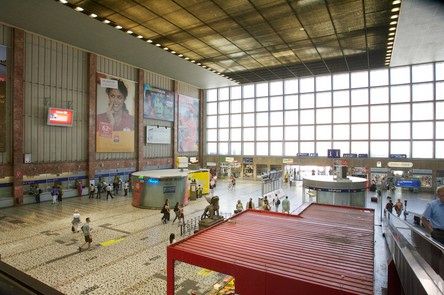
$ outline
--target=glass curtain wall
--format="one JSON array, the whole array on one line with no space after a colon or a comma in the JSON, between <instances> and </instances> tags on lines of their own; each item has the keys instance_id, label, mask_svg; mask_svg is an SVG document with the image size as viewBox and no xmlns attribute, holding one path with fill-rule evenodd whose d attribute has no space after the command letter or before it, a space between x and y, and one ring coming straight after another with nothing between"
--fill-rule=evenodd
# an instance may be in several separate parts
<instances>
[{"instance_id":1,"label":"glass curtain wall","mask_svg":"<svg viewBox=\"0 0 444 295\"><path fill-rule=\"evenodd\" d=\"M391 154L405 154L410 158L444 158L444 61L385 69L380 69L267 82L206 90L206 155L287 156L293 157L300 153L316 153L320 156L327 156L327 150L332 148L341 150L341 154L348 153L367 154L371 157L387 157Z\"/></svg>"}]
</instances>

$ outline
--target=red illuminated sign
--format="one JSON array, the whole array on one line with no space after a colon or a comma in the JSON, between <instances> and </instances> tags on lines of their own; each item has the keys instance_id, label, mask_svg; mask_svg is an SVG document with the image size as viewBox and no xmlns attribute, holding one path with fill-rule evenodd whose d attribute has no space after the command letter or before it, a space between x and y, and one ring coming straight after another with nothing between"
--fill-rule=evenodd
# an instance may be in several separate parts
<instances>
[{"instance_id":1,"label":"red illuminated sign","mask_svg":"<svg viewBox=\"0 0 444 295\"><path fill-rule=\"evenodd\" d=\"M48 116L47 123L48 125L57 126L64 126L71 127L73 123L73 110L67 109L53 108L49 108L48 111Z\"/></svg>"}]
</instances>

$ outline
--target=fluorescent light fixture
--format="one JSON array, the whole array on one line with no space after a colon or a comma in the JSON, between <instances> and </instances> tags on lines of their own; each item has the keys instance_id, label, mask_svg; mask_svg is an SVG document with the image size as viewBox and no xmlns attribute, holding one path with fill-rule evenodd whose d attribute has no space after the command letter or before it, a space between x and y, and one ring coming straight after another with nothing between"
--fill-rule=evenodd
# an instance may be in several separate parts
<instances>
[{"instance_id":1,"label":"fluorescent light fixture","mask_svg":"<svg viewBox=\"0 0 444 295\"><path fill-rule=\"evenodd\" d=\"M397 23L397 21L394 21L390 22L390 25L396 25Z\"/></svg>"},{"instance_id":2,"label":"fluorescent light fixture","mask_svg":"<svg viewBox=\"0 0 444 295\"><path fill-rule=\"evenodd\" d=\"M66 0L59 0L59 2L61 2L62 4L66 4L69 2Z\"/></svg>"},{"instance_id":3,"label":"fluorescent light fixture","mask_svg":"<svg viewBox=\"0 0 444 295\"><path fill-rule=\"evenodd\" d=\"M191 60L192 63L195 63L195 60Z\"/></svg>"},{"instance_id":4,"label":"fluorescent light fixture","mask_svg":"<svg viewBox=\"0 0 444 295\"><path fill-rule=\"evenodd\" d=\"M115 28L120 30L121 29L123 28L119 25L116 25Z\"/></svg>"},{"instance_id":5,"label":"fluorescent light fixture","mask_svg":"<svg viewBox=\"0 0 444 295\"><path fill-rule=\"evenodd\" d=\"M390 27L389 30L392 31L396 30L396 27Z\"/></svg>"},{"instance_id":6,"label":"fluorescent light fixture","mask_svg":"<svg viewBox=\"0 0 444 295\"><path fill-rule=\"evenodd\" d=\"M393 19L397 19L398 17L398 15L396 14L394 15L393 15L389 18Z\"/></svg>"},{"instance_id":7,"label":"fluorescent light fixture","mask_svg":"<svg viewBox=\"0 0 444 295\"><path fill-rule=\"evenodd\" d=\"M207 66L206 65L202 65L203 68L207 68Z\"/></svg>"},{"instance_id":8,"label":"fluorescent light fixture","mask_svg":"<svg viewBox=\"0 0 444 295\"><path fill-rule=\"evenodd\" d=\"M397 12L401 9L398 7L394 7L396 8L392 8L391 11L392 12Z\"/></svg>"},{"instance_id":9,"label":"fluorescent light fixture","mask_svg":"<svg viewBox=\"0 0 444 295\"><path fill-rule=\"evenodd\" d=\"M132 34L134 33L130 30L128 30L127 32L128 34Z\"/></svg>"},{"instance_id":10,"label":"fluorescent light fixture","mask_svg":"<svg viewBox=\"0 0 444 295\"><path fill-rule=\"evenodd\" d=\"M395 5L402 3L401 2L401 0L394 0L392 4Z\"/></svg>"},{"instance_id":11,"label":"fluorescent light fixture","mask_svg":"<svg viewBox=\"0 0 444 295\"><path fill-rule=\"evenodd\" d=\"M177 56L182 57L183 57L183 54L180 54Z\"/></svg>"},{"instance_id":12,"label":"fluorescent light fixture","mask_svg":"<svg viewBox=\"0 0 444 295\"><path fill-rule=\"evenodd\" d=\"M387 35L392 36L396 35L395 34L395 32L391 32Z\"/></svg>"},{"instance_id":13,"label":"fluorescent light fixture","mask_svg":"<svg viewBox=\"0 0 444 295\"><path fill-rule=\"evenodd\" d=\"M197 63L198 66L202 65L200 64L202 63Z\"/></svg>"},{"instance_id":14,"label":"fluorescent light fixture","mask_svg":"<svg viewBox=\"0 0 444 295\"><path fill-rule=\"evenodd\" d=\"M154 42L150 39L149 38L146 42L150 43Z\"/></svg>"},{"instance_id":15,"label":"fluorescent light fixture","mask_svg":"<svg viewBox=\"0 0 444 295\"><path fill-rule=\"evenodd\" d=\"M394 40L394 37L389 37L388 40L390 41Z\"/></svg>"},{"instance_id":16,"label":"fluorescent light fixture","mask_svg":"<svg viewBox=\"0 0 444 295\"><path fill-rule=\"evenodd\" d=\"M142 35L138 35L137 38L142 39L144 37Z\"/></svg>"},{"instance_id":17,"label":"fluorescent light fixture","mask_svg":"<svg viewBox=\"0 0 444 295\"><path fill-rule=\"evenodd\" d=\"M389 45L388 47L387 45L387 49L392 49L393 47L393 45Z\"/></svg>"},{"instance_id":18,"label":"fluorescent light fixture","mask_svg":"<svg viewBox=\"0 0 444 295\"><path fill-rule=\"evenodd\" d=\"M81 12L84 10L82 7L77 6L75 9L76 11Z\"/></svg>"},{"instance_id":19,"label":"fluorescent light fixture","mask_svg":"<svg viewBox=\"0 0 444 295\"><path fill-rule=\"evenodd\" d=\"M110 21L106 19L102 21L106 24L109 24L110 22Z\"/></svg>"},{"instance_id":20,"label":"fluorescent light fixture","mask_svg":"<svg viewBox=\"0 0 444 295\"><path fill-rule=\"evenodd\" d=\"M173 54L177 53L173 50L173 51L170 52Z\"/></svg>"},{"instance_id":21,"label":"fluorescent light fixture","mask_svg":"<svg viewBox=\"0 0 444 295\"><path fill-rule=\"evenodd\" d=\"M391 41L386 44L390 45L393 45L393 42Z\"/></svg>"},{"instance_id":22,"label":"fluorescent light fixture","mask_svg":"<svg viewBox=\"0 0 444 295\"><path fill-rule=\"evenodd\" d=\"M301 31L303 31L306 30L302 27L298 29Z\"/></svg>"},{"instance_id":23,"label":"fluorescent light fixture","mask_svg":"<svg viewBox=\"0 0 444 295\"><path fill-rule=\"evenodd\" d=\"M189 57L185 57L185 60L189 60L190 58Z\"/></svg>"},{"instance_id":24,"label":"fluorescent light fixture","mask_svg":"<svg viewBox=\"0 0 444 295\"><path fill-rule=\"evenodd\" d=\"M161 47L161 44L157 43L156 45L157 47Z\"/></svg>"},{"instance_id":25,"label":"fluorescent light fixture","mask_svg":"<svg viewBox=\"0 0 444 295\"><path fill-rule=\"evenodd\" d=\"M96 14L92 13L89 15L91 18L95 18L98 16Z\"/></svg>"},{"instance_id":26,"label":"fluorescent light fixture","mask_svg":"<svg viewBox=\"0 0 444 295\"><path fill-rule=\"evenodd\" d=\"M162 48L167 51L168 50L170 49L167 47Z\"/></svg>"}]
</instances>

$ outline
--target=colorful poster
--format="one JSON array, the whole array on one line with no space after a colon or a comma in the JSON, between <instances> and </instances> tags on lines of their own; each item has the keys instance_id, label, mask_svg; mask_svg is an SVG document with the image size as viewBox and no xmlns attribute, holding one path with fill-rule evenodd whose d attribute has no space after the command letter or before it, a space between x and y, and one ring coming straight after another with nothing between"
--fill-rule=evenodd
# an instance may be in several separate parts
<instances>
[{"instance_id":1,"label":"colorful poster","mask_svg":"<svg viewBox=\"0 0 444 295\"><path fill-rule=\"evenodd\" d=\"M189 152L197 152L199 143L199 101L198 99L182 95L179 95L178 137L178 153Z\"/></svg>"},{"instance_id":2,"label":"colorful poster","mask_svg":"<svg viewBox=\"0 0 444 295\"><path fill-rule=\"evenodd\" d=\"M96 152L134 152L134 128L135 120L134 116L135 112L135 82L106 75L106 74L97 73L97 111L96 134ZM118 83L102 83L103 79L116 80Z\"/></svg>"},{"instance_id":3,"label":"colorful poster","mask_svg":"<svg viewBox=\"0 0 444 295\"><path fill-rule=\"evenodd\" d=\"M160 89L152 87L148 84L144 84L144 118L149 119L153 119L169 121L174 121L174 93L170 91Z\"/></svg>"},{"instance_id":4,"label":"colorful poster","mask_svg":"<svg viewBox=\"0 0 444 295\"><path fill-rule=\"evenodd\" d=\"M6 76L7 72L6 63L6 47L0 45L0 152L6 152Z\"/></svg>"}]
</instances>

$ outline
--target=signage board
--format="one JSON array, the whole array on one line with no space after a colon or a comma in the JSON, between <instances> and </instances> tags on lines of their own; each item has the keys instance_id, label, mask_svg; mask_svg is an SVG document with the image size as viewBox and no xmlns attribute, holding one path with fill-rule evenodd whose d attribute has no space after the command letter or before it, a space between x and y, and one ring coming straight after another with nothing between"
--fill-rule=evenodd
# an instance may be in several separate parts
<instances>
[{"instance_id":1,"label":"signage board","mask_svg":"<svg viewBox=\"0 0 444 295\"><path fill-rule=\"evenodd\" d=\"M176 161L177 167L178 168L188 168L188 157L177 157Z\"/></svg>"},{"instance_id":2,"label":"signage board","mask_svg":"<svg viewBox=\"0 0 444 295\"><path fill-rule=\"evenodd\" d=\"M225 157L225 162L230 163L234 162L234 157Z\"/></svg>"},{"instance_id":3,"label":"signage board","mask_svg":"<svg viewBox=\"0 0 444 295\"><path fill-rule=\"evenodd\" d=\"M68 109L54 108L49 108L48 111L47 124L53 126L59 126L72 127L73 121L73 110Z\"/></svg>"},{"instance_id":4,"label":"signage board","mask_svg":"<svg viewBox=\"0 0 444 295\"><path fill-rule=\"evenodd\" d=\"M283 158L282 163L287 164L292 164L293 162L293 158Z\"/></svg>"},{"instance_id":5,"label":"signage board","mask_svg":"<svg viewBox=\"0 0 444 295\"><path fill-rule=\"evenodd\" d=\"M216 167L217 165L217 163L215 162L207 162L206 166L209 167Z\"/></svg>"},{"instance_id":6,"label":"signage board","mask_svg":"<svg viewBox=\"0 0 444 295\"><path fill-rule=\"evenodd\" d=\"M398 159L403 159L407 158L406 154L391 154L390 153L389 158Z\"/></svg>"},{"instance_id":7,"label":"signage board","mask_svg":"<svg viewBox=\"0 0 444 295\"><path fill-rule=\"evenodd\" d=\"M339 158L341 157L340 150L341 149L328 149L327 156L329 158Z\"/></svg>"},{"instance_id":8,"label":"signage board","mask_svg":"<svg viewBox=\"0 0 444 295\"><path fill-rule=\"evenodd\" d=\"M396 186L400 187L411 188L419 188L421 185L421 181L418 179L401 179L396 182Z\"/></svg>"},{"instance_id":9,"label":"signage board","mask_svg":"<svg viewBox=\"0 0 444 295\"><path fill-rule=\"evenodd\" d=\"M309 153L309 157L318 157L318 153Z\"/></svg>"},{"instance_id":10,"label":"signage board","mask_svg":"<svg viewBox=\"0 0 444 295\"><path fill-rule=\"evenodd\" d=\"M159 144L171 144L172 137L171 134L171 127L155 126L148 125L150 126L146 126L146 143Z\"/></svg>"},{"instance_id":11,"label":"signage board","mask_svg":"<svg viewBox=\"0 0 444 295\"><path fill-rule=\"evenodd\" d=\"M253 164L253 158L251 157L243 157L242 161L244 165L245 164Z\"/></svg>"},{"instance_id":12,"label":"signage board","mask_svg":"<svg viewBox=\"0 0 444 295\"><path fill-rule=\"evenodd\" d=\"M100 78L100 86L103 88L107 88L118 89L118 81L114 79L112 79Z\"/></svg>"},{"instance_id":13,"label":"signage board","mask_svg":"<svg viewBox=\"0 0 444 295\"><path fill-rule=\"evenodd\" d=\"M358 154L358 158L368 158L368 154Z\"/></svg>"},{"instance_id":14,"label":"signage board","mask_svg":"<svg viewBox=\"0 0 444 295\"><path fill-rule=\"evenodd\" d=\"M356 158L359 156L355 153L344 153L342 157L345 158Z\"/></svg>"},{"instance_id":15,"label":"signage board","mask_svg":"<svg viewBox=\"0 0 444 295\"><path fill-rule=\"evenodd\" d=\"M393 168L409 168L413 167L413 163L411 162L388 162L387 165L388 167Z\"/></svg>"},{"instance_id":16,"label":"signage board","mask_svg":"<svg viewBox=\"0 0 444 295\"><path fill-rule=\"evenodd\" d=\"M297 153L297 156L300 157L308 157L309 155L309 153Z\"/></svg>"}]
</instances>

